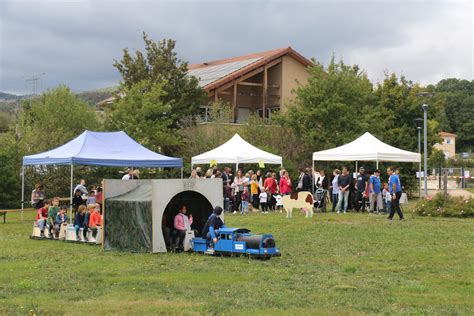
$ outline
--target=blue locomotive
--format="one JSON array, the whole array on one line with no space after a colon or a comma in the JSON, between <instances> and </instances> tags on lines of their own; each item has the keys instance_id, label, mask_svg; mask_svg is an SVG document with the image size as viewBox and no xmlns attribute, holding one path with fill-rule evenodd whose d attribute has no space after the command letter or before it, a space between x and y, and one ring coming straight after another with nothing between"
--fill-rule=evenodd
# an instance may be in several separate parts
<instances>
[{"instance_id":1,"label":"blue locomotive","mask_svg":"<svg viewBox=\"0 0 474 316\"><path fill-rule=\"evenodd\" d=\"M282 256L278 248L276 248L275 241L272 234L255 235L250 233L250 230L243 228L226 228L228 227L219 229L216 233L218 240L211 248L211 242L203 238L193 238L191 243L193 251L213 255L248 255L252 257L263 259L269 259L275 256Z\"/></svg>"}]
</instances>

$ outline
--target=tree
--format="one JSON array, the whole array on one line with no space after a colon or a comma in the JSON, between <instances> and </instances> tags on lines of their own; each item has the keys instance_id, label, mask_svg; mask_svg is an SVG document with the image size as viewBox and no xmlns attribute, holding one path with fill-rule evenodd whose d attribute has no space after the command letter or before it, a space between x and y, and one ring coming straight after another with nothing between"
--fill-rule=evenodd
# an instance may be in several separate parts
<instances>
[{"instance_id":1,"label":"tree","mask_svg":"<svg viewBox=\"0 0 474 316\"><path fill-rule=\"evenodd\" d=\"M166 120L171 119L171 126L174 130L180 128L180 121L184 118L198 114L200 106L206 103L206 93L199 87L197 78L188 76L187 63L178 58L175 49L176 41L169 39L164 39L158 42L149 39L146 33L143 33L143 38L145 45L145 53L137 51L133 57L126 47L123 51L123 58L119 61L115 60L114 65L122 76L122 81L120 87L121 92L126 94L135 85L140 83L147 82L147 85L141 85L143 92L150 91L155 85L159 85L163 91L160 97L160 103L169 107L169 111L161 117ZM129 111L133 111L132 107Z\"/></svg>"}]
</instances>

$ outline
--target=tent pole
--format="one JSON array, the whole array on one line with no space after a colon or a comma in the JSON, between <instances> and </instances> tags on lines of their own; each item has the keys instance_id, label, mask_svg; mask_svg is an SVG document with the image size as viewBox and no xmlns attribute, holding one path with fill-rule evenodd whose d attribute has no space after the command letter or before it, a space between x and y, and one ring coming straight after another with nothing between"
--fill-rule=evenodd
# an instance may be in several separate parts
<instances>
[{"instance_id":1,"label":"tent pole","mask_svg":"<svg viewBox=\"0 0 474 316\"><path fill-rule=\"evenodd\" d=\"M356 161L356 164L355 167L356 165L355 172L358 172L358 161Z\"/></svg>"},{"instance_id":2,"label":"tent pole","mask_svg":"<svg viewBox=\"0 0 474 316\"><path fill-rule=\"evenodd\" d=\"M25 172L25 168L23 164L21 171L22 179L22 184L21 201L21 221L23 221L24 209L24 188L25 184L24 182Z\"/></svg>"},{"instance_id":3,"label":"tent pole","mask_svg":"<svg viewBox=\"0 0 474 316\"><path fill-rule=\"evenodd\" d=\"M183 166L181 169L181 179L183 179Z\"/></svg>"},{"instance_id":4,"label":"tent pole","mask_svg":"<svg viewBox=\"0 0 474 316\"><path fill-rule=\"evenodd\" d=\"M376 169L379 169L379 162L380 161L376 160Z\"/></svg>"},{"instance_id":5,"label":"tent pole","mask_svg":"<svg viewBox=\"0 0 474 316\"><path fill-rule=\"evenodd\" d=\"M314 184L315 180L314 175L315 175L314 166L314 159L312 159L312 167L311 172L312 188L312 194L316 193L315 192L314 188L315 182Z\"/></svg>"},{"instance_id":6,"label":"tent pole","mask_svg":"<svg viewBox=\"0 0 474 316\"><path fill-rule=\"evenodd\" d=\"M69 210L70 216L70 222L72 225L72 213L73 189L73 165L71 162L71 170L70 177L71 175L70 182L70 206Z\"/></svg>"}]
</instances>

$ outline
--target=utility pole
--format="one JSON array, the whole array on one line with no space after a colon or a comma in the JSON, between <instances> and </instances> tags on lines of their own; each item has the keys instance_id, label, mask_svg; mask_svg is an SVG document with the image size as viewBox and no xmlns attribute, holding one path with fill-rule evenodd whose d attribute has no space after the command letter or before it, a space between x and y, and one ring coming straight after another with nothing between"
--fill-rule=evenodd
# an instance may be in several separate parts
<instances>
[{"instance_id":1,"label":"utility pole","mask_svg":"<svg viewBox=\"0 0 474 316\"><path fill-rule=\"evenodd\" d=\"M425 103L421 105L423 112L423 118L424 140L424 193L425 197L428 196L428 172L427 161L428 149L427 144L428 142L427 137L428 122L427 115L428 107L429 107L427 103ZM416 94L418 95L416 96L422 97L426 97L431 98L434 94L435 93L427 92L421 92Z\"/></svg>"},{"instance_id":2,"label":"utility pole","mask_svg":"<svg viewBox=\"0 0 474 316\"><path fill-rule=\"evenodd\" d=\"M38 81L42 79L40 78L45 75L44 71L43 73L30 75L31 76L25 76L23 77L25 81L27 86L30 85L31 85L32 89L32 95L30 98L30 108L32 104L32 98L36 95L37 91Z\"/></svg>"}]
</instances>

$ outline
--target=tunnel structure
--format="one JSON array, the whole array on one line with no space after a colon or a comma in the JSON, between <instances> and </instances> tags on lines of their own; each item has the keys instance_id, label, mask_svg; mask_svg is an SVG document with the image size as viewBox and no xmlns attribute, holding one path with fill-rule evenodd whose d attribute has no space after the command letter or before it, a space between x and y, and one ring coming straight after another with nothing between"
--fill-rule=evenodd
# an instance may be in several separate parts
<instances>
[{"instance_id":1,"label":"tunnel structure","mask_svg":"<svg viewBox=\"0 0 474 316\"><path fill-rule=\"evenodd\" d=\"M181 206L186 205L188 213L193 215L193 223L190 227L200 234L207 219L215 206L222 206L223 200L223 187L221 179L169 179L167 180L104 180L104 231L103 246L105 250L117 250L137 252L151 252L158 253L167 251L165 239L163 232L166 228L173 229L173 221Z\"/></svg>"}]
</instances>

